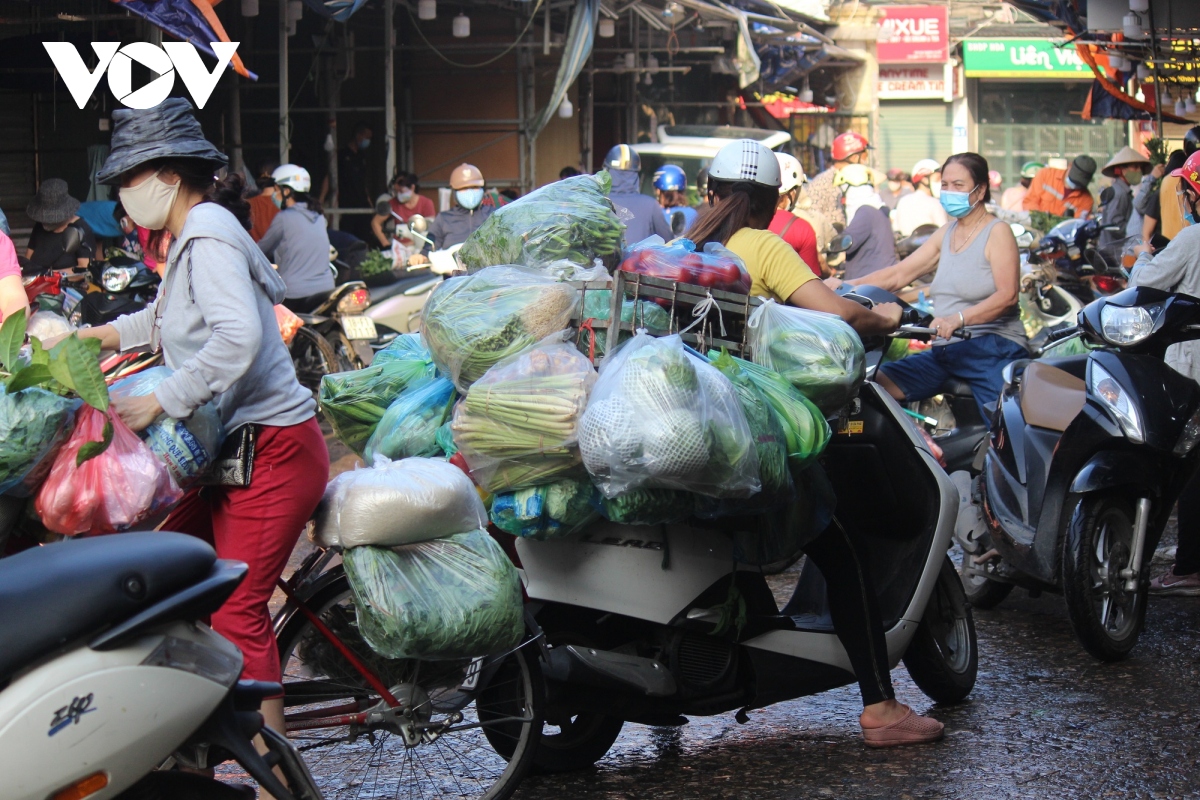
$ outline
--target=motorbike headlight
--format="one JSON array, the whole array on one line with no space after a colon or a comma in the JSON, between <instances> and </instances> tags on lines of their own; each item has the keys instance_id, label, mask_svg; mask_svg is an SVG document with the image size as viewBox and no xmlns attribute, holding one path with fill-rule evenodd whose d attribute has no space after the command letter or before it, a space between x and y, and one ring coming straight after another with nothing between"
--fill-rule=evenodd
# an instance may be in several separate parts
<instances>
[{"instance_id":1,"label":"motorbike headlight","mask_svg":"<svg viewBox=\"0 0 1200 800\"><path fill-rule=\"evenodd\" d=\"M370 306L370 295L368 290L364 288L347 293L340 298L337 305L337 310L340 314L347 315L357 315L362 313Z\"/></svg>"},{"instance_id":2,"label":"motorbike headlight","mask_svg":"<svg viewBox=\"0 0 1200 800\"><path fill-rule=\"evenodd\" d=\"M1131 442L1141 443L1145 440L1139 416L1130 394L1124 390L1110 373L1093 361L1089 367L1089 381L1091 392L1099 398L1117 419L1124 433Z\"/></svg>"},{"instance_id":3,"label":"motorbike headlight","mask_svg":"<svg viewBox=\"0 0 1200 800\"><path fill-rule=\"evenodd\" d=\"M142 665L177 669L194 674L225 686L232 686L241 674L243 663L240 653L232 649L226 650L200 642L168 635L151 654L144 659Z\"/></svg>"},{"instance_id":4,"label":"motorbike headlight","mask_svg":"<svg viewBox=\"0 0 1200 800\"><path fill-rule=\"evenodd\" d=\"M1178 456L1187 456L1200 440L1200 410L1197 410L1189 420L1185 426L1172 452Z\"/></svg>"},{"instance_id":5,"label":"motorbike headlight","mask_svg":"<svg viewBox=\"0 0 1200 800\"><path fill-rule=\"evenodd\" d=\"M1101 320L1102 334L1106 340L1115 345L1127 345L1134 344L1147 338L1153 331L1154 319L1148 310L1142 307L1123 308L1107 304L1101 311Z\"/></svg>"},{"instance_id":6,"label":"motorbike headlight","mask_svg":"<svg viewBox=\"0 0 1200 800\"><path fill-rule=\"evenodd\" d=\"M110 266L105 269L102 274L101 281L106 291L113 293L118 293L124 291L129 285L137 273L136 268L127 266Z\"/></svg>"}]
</instances>

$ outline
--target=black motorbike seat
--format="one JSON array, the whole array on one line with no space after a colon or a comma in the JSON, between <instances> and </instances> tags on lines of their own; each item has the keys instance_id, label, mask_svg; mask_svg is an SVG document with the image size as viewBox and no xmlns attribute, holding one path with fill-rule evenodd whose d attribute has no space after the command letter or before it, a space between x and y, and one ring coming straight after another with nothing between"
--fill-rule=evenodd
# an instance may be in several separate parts
<instances>
[{"instance_id":1,"label":"black motorbike seat","mask_svg":"<svg viewBox=\"0 0 1200 800\"><path fill-rule=\"evenodd\" d=\"M0 562L0 686L7 682L15 672L70 642L125 620L156 602L206 578L217 560L211 545L190 535L160 532L137 532L63 542L27 550Z\"/></svg>"},{"instance_id":2,"label":"black motorbike seat","mask_svg":"<svg viewBox=\"0 0 1200 800\"><path fill-rule=\"evenodd\" d=\"M374 304L403 293L411 288L440 277L429 273L425 273L417 276L405 277L393 283L380 287L374 287L370 289L371 301Z\"/></svg>"}]
</instances>

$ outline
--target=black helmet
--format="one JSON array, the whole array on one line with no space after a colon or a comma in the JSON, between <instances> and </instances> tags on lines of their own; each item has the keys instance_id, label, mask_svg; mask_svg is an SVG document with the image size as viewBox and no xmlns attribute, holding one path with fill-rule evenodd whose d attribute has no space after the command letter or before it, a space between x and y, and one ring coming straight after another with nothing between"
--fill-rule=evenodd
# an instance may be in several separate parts
<instances>
[{"instance_id":1,"label":"black helmet","mask_svg":"<svg viewBox=\"0 0 1200 800\"><path fill-rule=\"evenodd\" d=\"M1189 156L1194 152L1200 149L1200 124L1191 128L1185 133L1183 143L1183 148L1185 156Z\"/></svg>"}]
</instances>

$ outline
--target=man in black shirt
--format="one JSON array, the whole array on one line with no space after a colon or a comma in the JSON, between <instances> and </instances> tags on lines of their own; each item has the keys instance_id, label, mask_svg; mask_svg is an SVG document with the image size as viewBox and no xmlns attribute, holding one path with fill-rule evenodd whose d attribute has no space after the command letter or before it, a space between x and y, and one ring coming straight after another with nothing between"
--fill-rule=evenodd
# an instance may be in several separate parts
<instances>
[{"instance_id":1,"label":"man in black shirt","mask_svg":"<svg viewBox=\"0 0 1200 800\"><path fill-rule=\"evenodd\" d=\"M360 122L355 126L352 138L338 153L338 171L337 206L341 208L374 208L374 203L367 182L367 166L365 151L370 145L372 138L372 129L364 122ZM370 228L371 214L353 214L341 216L340 229L368 242L375 240ZM323 182L320 200L325 201L330 188L328 175Z\"/></svg>"},{"instance_id":2,"label":"man in black shirt","mask_svg":"<svg viewBox=\"0 0 1200 800\"><path fill-rule=\"evenodd\" d=\"M97 241L94 232L86 222L76 215L81 202L69 195L67 183L63 179L49 178L42 182L35 197L27 207L26 213L35 223L25 256L38 270L53 269L86 268L95 254Z\"/></svg>"}]
</instances>

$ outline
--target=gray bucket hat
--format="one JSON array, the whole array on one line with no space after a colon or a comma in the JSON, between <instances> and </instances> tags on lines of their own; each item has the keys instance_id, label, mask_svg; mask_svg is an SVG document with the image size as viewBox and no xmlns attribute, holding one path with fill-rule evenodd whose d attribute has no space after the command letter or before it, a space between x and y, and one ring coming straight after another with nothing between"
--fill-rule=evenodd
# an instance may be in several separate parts
<instances>
[{"instance_id":1,"label":"gray bucket hat","mask_svg":"<svg viewBox=\"0 0 1200 800\"><path fill-rule=\"evenodd\" d=\"M111 152L95 178L103 184L116 184L123 173L149 161L162 158L192 158L210 162L215 170L228 163L228 158L206 139L199 123L193 114L190 102L183 98L168 98L157 106L145 110L117 109L112 114L114 126L111 144Z\"/></svg>"},{"instance_id":2,"label":"gray bucket hat","mask_svg":"<svg viewBox=\"0 0 1200 800\"><path fill-rule=\"evenodd\" d=\"M27 206L26 213L29 218L43 225L54 226L65 222L75 215L80 207L80 201L70 195L67 182L59 178L48 178L41 183L34 198Z\"/></svg>"}]
</instances>

